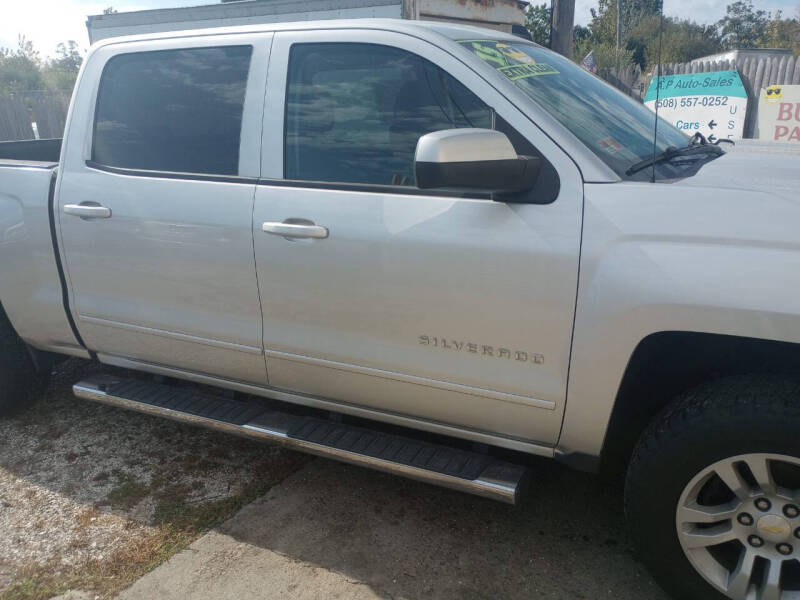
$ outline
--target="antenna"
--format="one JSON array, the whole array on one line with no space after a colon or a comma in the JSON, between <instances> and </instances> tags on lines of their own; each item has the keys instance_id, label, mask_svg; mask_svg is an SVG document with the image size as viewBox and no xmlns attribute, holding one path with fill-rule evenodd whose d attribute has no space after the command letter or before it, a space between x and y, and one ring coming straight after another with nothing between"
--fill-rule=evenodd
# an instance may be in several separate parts
<instances>
[{"instance_id":1,"label":"antenna","mask_svg":"<svg viewBox=\"0 0 800 600\"><path fill-rule=\"evenodd\" d=\"M663 0L660 1L660 19L659 32L658 59L656 81L657 82L656 89L655 112L654 132L652 156L651 183L655 183L655 171L657 147L658 115L661 83L660 79L662 71L662 47L664 11Z\"/></svg>"}]
</instances>

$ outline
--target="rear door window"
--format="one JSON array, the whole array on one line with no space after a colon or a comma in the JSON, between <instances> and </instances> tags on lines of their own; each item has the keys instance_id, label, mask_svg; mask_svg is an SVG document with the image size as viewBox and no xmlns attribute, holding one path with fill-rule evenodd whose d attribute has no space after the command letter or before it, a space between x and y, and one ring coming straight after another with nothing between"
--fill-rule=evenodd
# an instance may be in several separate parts
<instances>
[{"instance_id":1,"label":"rear door window","mask_svg":"<svg viewBox=\"0 0 800 600\"><path fill-rule=\"evenodd\" d=\"M244 101L252 46L224 46L122 54L111 58L105 66L99 86L91 160L101 165L131 169L189 173L232 175L238 174L240 136Z\"/></svg>"},{"instance_id":2,"label":"rear door window","mask_svg":"<svg viewBox=\"0 0 800 600\"><path fill-rule=\"evenodd\" d=\"M492 110L464 86L437 66L419 56L397 48L373 44L345 43L316 43L292 46L289 62L285 130L285 178L292 180L411 186L415 185L414 156L418 139L423 135L438 130L465 127L492 128Z\"/></svg>"}]
</instances>

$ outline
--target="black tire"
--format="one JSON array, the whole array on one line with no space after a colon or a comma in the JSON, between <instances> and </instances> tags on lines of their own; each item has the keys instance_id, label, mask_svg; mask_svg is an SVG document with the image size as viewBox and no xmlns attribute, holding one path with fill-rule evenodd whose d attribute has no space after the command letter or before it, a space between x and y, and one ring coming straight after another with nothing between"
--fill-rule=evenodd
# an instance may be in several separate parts
<instances>
[{"instance_id":1,"label":"black tire","mask_svg":"<svg viewBox=\"0 0 800 600\"><path fill-rule=\"evenodd\" d=\"M800 458L800 438L797 433L800 422L800 381L778 376L753 375L730 377L707 383L687 393L663 410L643 433L630 461L625 486L625 510L627 523L640 557L663 588L677 599L686 600L727 598L697 572L685 555L678 539L675 522L677 505L685 487L700 471L721 460L746 453L775 453Z\"/></svg>"},{"instance_id":2,"label":"black tire","mask_svg":"<svg viewBox=\"0 0 800 600\"><path fill-rule=\"evenodd\" d=\"M1 307L0 309L0 417L10 416L31 405L41 392L46 382L46 377L37 372L32 359L24 344L17 335Z\"/></svg>"}]
</instances>

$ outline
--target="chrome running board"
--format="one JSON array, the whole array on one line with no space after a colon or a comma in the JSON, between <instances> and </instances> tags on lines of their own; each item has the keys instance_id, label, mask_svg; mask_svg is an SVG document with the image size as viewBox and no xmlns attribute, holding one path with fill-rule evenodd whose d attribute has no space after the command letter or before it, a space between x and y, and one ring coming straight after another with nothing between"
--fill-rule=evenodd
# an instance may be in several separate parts
<instances>
[{"instance_id":1,"label":"chrome running board","mask_svg":"<svg viewBox=\"0 0 800 600\"><path fill-rule=\"evenodd\" d=\"M527 472L524 467L494 459L490 456L309 416L301 416L269 409L257 402L245 403L187 389L137 379L122 379L111 376L96 376L75 384L72 389L76 397L198 425L246 437L275 442L291 448L328 458L374 469L512 504L517 503L527 480Z\"/></svg>"}]
</instances>

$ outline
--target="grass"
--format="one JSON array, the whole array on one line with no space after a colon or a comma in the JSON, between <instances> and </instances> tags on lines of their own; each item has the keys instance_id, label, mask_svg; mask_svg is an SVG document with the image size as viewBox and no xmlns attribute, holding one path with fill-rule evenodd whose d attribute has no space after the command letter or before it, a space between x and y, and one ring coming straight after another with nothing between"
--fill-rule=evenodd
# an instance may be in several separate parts
<instances>
[{"instance_id":1,"label":"grass","mask_svg":"<svg viewBox=\"0 0 800 600\"><path fill-rule=\"evenodd\" d=\"M191 502L188 495L197 487L196 481L184 485L166 484L167 477L155 473L149 487L131 479L123 473L113 473L121 482L108 494L108 501L114 506L131 508L151 493L156 501L154 517L155 527L152 535L132 542L103 561L91 560L67 573L59 572L63 567L56 560L52 564L35 566L19 574L16 581L0 596L0 600L46 600L69 590L89 590L102 598L113 598L124 589L186 547L208 530L224 522L244 506L266 493L271 487L302 466L307 460L294 458L275 461L257 470L254 479L235 495L210 502ZM90 509L80 516L82 526L89 526L91 519L96 513ZM201 473L204 465L199 465Z\"/></svg>"},{"instance_id":2,"label":"grass","mask_svg":"<svg viewBox=\"0 0 800 600\"><path fill-rule=\"evenodd\" d=\"M131 479L126 478L108 493L107 500L113 508L129 510L150 494L150 487Z\"/></svg>"},{"instance_id":3,"label":"grass","mask_svg":"<svg viewBox=\"0 0 800 600\"><path fill-rule=\"evenodd\" d=\"M14 582L0 594L0 600L45 600L70 590L84 590L103 599L113 598L128 586L187 546L210 529L228 519L241 508L302 467L310 459L295 453L261 450L270 447L211 433L202 451L172 443L154 443L137 449L142 454L120 451L119 457L131 456L135 462L112 460L88 482L75 480L75 489L63 492L70 497L83 486L90 486L97 494L76 517L70 547L47 563L34 562L13 573ZM74 402L69 391L72 382L99 370L97 366L75 361L66 363L55 375L45 401L38 403L18 419L32 431L28 434L35 443L34 456L48 456L70 428L92 421L102 430L107 420L118 417L114 409ZM149 519L150 528L142 528L131 518L125 526L136 530L117 550L97 559L69 562L76 549L85 549L96 534L97 521L109 505L117 512L130 515L135 507L139 519ZM232 471L244 472L249 484L238 479L232 492L229 486L222 496L209 498L205 488L213 489L220 475ZM64 463L71 465L87 461L85 449L63 456ZM68 412L69 420L53 424L54 408ZM36 531L46 534L50 525L43 514ZM134 443L124 437L115 437L116 442L124 446ZM129 427L138 427L131 417L125 417ZM32 488L26 492L31 503L35 500ZM149 425L153 417L137 417ZM176 425L176 434L180 437L184 426ZM114 455L115 447L109 445L106 450ZM91 437L93 429L87 428L85 433ZM136 479L128 469L137 471Z\"/></svg>"},{"instance_id":4,"label":"grass","mask_svg":"<svg viewBox=\"0 0 800 600\"><path fill-rule=\"evenodd\" d=\"M96 594L104 598L113 597L136 580L187 546L193 539L188 533L169 527L159 527L151 537L130 544L104 561L89 561L71 573L58 573L58 566L54 564L37 567L24 574L0 596L4 600L44 600L72 589L92 590Z\"/></svg>"}]
</instances>

